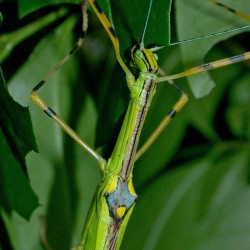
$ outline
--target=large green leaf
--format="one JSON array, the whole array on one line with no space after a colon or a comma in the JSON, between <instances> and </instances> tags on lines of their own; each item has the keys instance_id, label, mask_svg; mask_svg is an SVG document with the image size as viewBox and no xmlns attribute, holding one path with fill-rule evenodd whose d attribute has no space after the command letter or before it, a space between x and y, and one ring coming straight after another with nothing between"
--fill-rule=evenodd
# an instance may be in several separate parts
<instances>
[{"instance_id":1,"label":"large green leaf","mask_svg":"<svg viewBox=\"0 0 250 250\"><path fill-rule=\"evenodd\" d=\"M239 79L237 84L232 90L230 97L230 103L228 111L226 114L226 117L231 130L234 135L240 138L250 138L250 123L249 119L250 119L249 107L250 97L249 95L250 91L250 87L249 83L250 77L249 73L244 75L242 76L244 77L239 76Z\"/></svg>"},{"instance_id":2,"label":"large green leaf","mask_svg":"<svg viewBox=\"0 0 250 250\"><path fill-rule=\"evenodd\" d=\"M79 4L79 1L77 0L35 0L31 2L28 0L22 0L18 1L18 7L19 17L21 18L31 13L40 9L40 8L52 5L56 5L66 3L70 3Z\"/></svg>"},{"instance_id":3,"label":"large green leaf","mask_svg":"<svg viewBox=\"0 0 250 250\"><path fill-rule=\"evenodd\" d=\"M9 94L2 74L0 75L0 105L1 109L0 116L1 138L0 163L1 191L1 205L9 214L13 209L22 216L27 219L31 216L32 211L38 206L38 201L29 184L26 173L25 160L25 155L32 150L37 151L36 144L28 108L23 107L13 100Z\"/></svg>"},{"instance_id":4,"label":"large green leaf","mask_svg":"<svg viewBox=\"0 0 250 250\"><path fill-rule=\"evenodd\" d=\"M79 240L80 231L82 230L83 220L87 213L88 207L94 191L99 179L99 173L97 165L94 160L75 144L67 135L63 133L59 127L50 120L36 107L32 103L32 115L40 151L39 155L31 154L28 159L29 169L33 187L39 195L43 208L43 215L46 209L46 223L48 227L46 234L50 245L57 249L65 249L70 247L71 233L74 228L74 221L77 214L76 208L78 203L79 197L85 197L79 201L81 209L79 217L76 224L77 235ZM41 91L42 96L49 104L53 108L63 117L68 117L72 126L90 142L94 132L93 125L95 114L93 104L90 100L86 103L84 98L86 90L77 85L78 81L76 77L81 70L79 64L72 58L48 83ZM11 92L17 99L26 104L30 104L29 95L30 91L34 85L42 79L45 73L49 70L69 51L72 46L71 32L76 18L70 20L58 28L52 35L45 39L39 44L30 58L15 75L9 83ZM20 231L20 239L24 239L27 226L26 224L24 230ZM29 226L34 227L38 235L39 221L37 217L37 223ZM29 248L29 243L27 240L26 244L23 249ZM31 70L35 74L30 75ZM72 99L76 102L71 103ZM82 108L85 103L84 109Z\"/></svg>"},{"instance_id":5,"label":"large green leaf","mask_svg":"<svg viewBox=\"0 0 250 250\"><path fill-rule=\"evenodd\" d=\"M176 0L175 7L177 15L176 14L176 19L178 38L180 41L217 33L217 32L228 31L248 25L248 29L239 30L234 32L229 32L222 35L213 36L209 38L194 41L181 45L182 57L184 64L186 68L196 66L204 62L204 57L213 46L220 41L225 40L232 36L240 33L249 31L250 27L249 22L235 15L231 12L217 6L208 1L204 1L194 0L187 1L181 0ZM207 72L192 77L188 77L189 84L196 98L200 98L210 93L215 84ZM250 1L237 1L229 0L227 1L221 1L228 6L237 10L241 11L246 14L250 12Z\"/></svg>"},{"instance_id":6,"label":"large green leaf","mask_svg":"<svg viewBox=\"0 0 250 250\"><path fill-rule=\"evenodd\" d=\"M207 207L215 209L214 200L219 201L227 207L228 205L223 197L229 197L228 193L242 184L244 191L248 188L243 170L247 166L248 138L243 131L247 127L248 113L241 101L240 90L233 87L237 82L238 76L242 76L242 89L247 89L248 77L244 76L247 68L240 64L226 71L218 70L211 75L221 83L213 93L202 100L191 100L186 109L180 114L151 148L135 165L134 174L135 187L140 197L124 242L124 249L138 249L142 246L156 246L163 249L170 244L169 248L178 249L179 245L175 246L176 238L192 247L190 242L194 237L197 246L201 249L220 247L222 243L214 240L226 231L210 230L219 228L215 222L231 223L229 215L219 220L216 213L207 215ZM41 41L38 46L30 42L30 48L36 48L17 72L13 72L9 88L13 96L25 106L31 105L32 117L41 154L29 154L28 159L29 171L32 187L38 195L42 207L33 215L30 223L24 223L16 216L5 220L14 249L41 249L39 238L39 229L46 229L46 238L53 249L65 249L77 244L94 190L101 177L96 162L66 135L34 105L29 103L29 92L43 77L69 50L73 45L72 33L76 20L70 15L72 6L75 15L75 5L66 5L68 12L67 22L53 24L60 27L54 29L53 35L43 38L47 31L37 35ZM106 144L114 134L114 125L119 131L119 124L129 99L124 73L116 62L113 49L99 21L95 22L95 15L90 11L90 25L83 48L78 57L73 57L39 92L48 104L60 114L89 144L93 145L95 140ZM128 53L131 45L140 41L148 9L149 1L111 1L110 7L107 1L98 1L113 22L120 41L123 57L129 62ZM178 98L178 93L166 84L162 84L158 89L142 133L141 142L145 141L158 123ZM154 43L167 45L169 39L168 16L169 1L154 1L153 8L145 38L146 45ZM169 73L182 71L180 63L181 54L177 46L170 46L159 51L160 60L159 64ZM218 188L223 181L223 177L232 176L237 172L236 162L239 162L238 168L242 175L241 179L229 178L227 192L223 193L219 188L212 190L212 184ZM22 15L40 7L42 2L34 1L28 4L22 2ZM209 61L228 56L227 52L218 47L209 54ZM231 211L242 222L247 215L243 210L241 218L238 207ZM213 33L208 27L200 33L190 34L187 38ZM201 230L198 221L192 218L203 218L206 223ZM233 133L224 137L223 130L227 130L228 125ZM186 230L191 234L186 234L185 229L189 222L195 230ZM185 9L176 4L174 14ZM159 226L158 222L164 217L157 217L156 210L165 216ZM231 231L231 238L237 237L235 227ZM231 109L227 109L225 101L230 99ZM55 4L54 1L45 1L42 5ZM190 53L196 53L198 41ZM185 80L176 81L185 88ZM187 23L193 16L184 15ZM166 170L166 164L174 169L170 172ZM201 63L194 58L192 66ZM228 120L220 120L225 119L224 112L228 113ZM242 46L235 40L233 46ZM243 196L241 196L242 202L248 208ZM26 237L32 231L32 240ZM80 34L80 24L75 31ZM237 114L237 122L232 114ZM107 155L113 150L111 145ZM43 215L42 225L39 216ZM193 5L191 0L185 3ZM165 221L168 215L171 221ZM231 197L235 200L240 195ZM202 18L198 21L202 26ZM210 188L208 192L203 186ZM148 245L147 236L151 240ZM244 237L243 232L238 238ZM200 82L203 87L206 82ZM219 117L219 122L213 123ZM98 131L94 136L96 126Z\"/></svg>"},{"instance_id":7,"label":"large green leaf","mask_svg":"<svg viewBox=\"0 0 250 250\"><path fill-rule=\"evenodd\" d=\"M29 219L34 209L38 207L38 201L37 197L30 186L29 182L26 175L23 171L20 163L15 157L7 141L2 129L1 128L0 135L0 140L1 144L0 147L0 159L1 157L0 166L0 177L1 181L0 186L1 187L0 204L1 208L5 210L9 215L14 210L19 214L26 219Z\"/></svg>"},{"instance_id":8,"label":"large green leaf","mask_svg":"<svg viewBox=\"0 0 250 250\"><path fill-rule=\"evenodd\" d=\"M127 230L123 244L122 249L167 249L165 248L178 250L191 249L235 249L240 245L240 249L248 249L250 243L249 239L250 223L249 213L250 205L249 199L250 195L250 189L248 184L249 168L249 147L239 148L236 146L228 150L219 148L209 152L201 159L196 162L192 162L155 179L152 184L144 188L141 195Z\"/></svg>"},{"instance_id":9,"label":"large green leaf","mask_svg":"<svg viewBox=\"0 0 250 250\"><path fill-rule=\"evenodd\" d=\"M114 25L116 31L121 45L121 54L125 59L125 53L129 54L128 53L133 46L141 41L144 28L148 11L150 4L150 0L145 1L141 0L137 1L129 0L123 0L121 1L111 1L111 8ZM170 39L170 15L171 1L162 0L158 0L153 2L145 35L144 42L146 47L153 44L160 45L168 46Z\"/></svg>"},{"instance_id":10,"label":"large green leaf","mask_svg":"<svg viewBox=\"0 0 250 250\"><path fill-rule=\"evenodd\" d=\"M9 142L11 148L12 148L16 158L19 159L21 164L24 163L23 159L29 151L33 150L37 151L37 148L30 118L29 111L27 107L23 107L13 100L13 99L8 92L4 79L1 73L0 80L0 104L1 110L0 114L1 128ZM20 130L20 128L21 127L24 129Z\"/></svg>"},{"instance_id":11,"label":"large green leaf","mask_svg":"<svg viewBox=\"0 0 250 250\"><path fill-rule=\"evenodd\" d=\"M0 62L2 62L9 56L16 46L26 39L30 36L34 35L37 32L43 28L57 20L58 18L62 17L66 13L65 9L61 9L63 10L53 13L47 15L40 19L16 30L5 34L0 36L0 52L1 50L0 58ZM4 21L8 22L8 19Z\"/></svg>"}]
</instances>

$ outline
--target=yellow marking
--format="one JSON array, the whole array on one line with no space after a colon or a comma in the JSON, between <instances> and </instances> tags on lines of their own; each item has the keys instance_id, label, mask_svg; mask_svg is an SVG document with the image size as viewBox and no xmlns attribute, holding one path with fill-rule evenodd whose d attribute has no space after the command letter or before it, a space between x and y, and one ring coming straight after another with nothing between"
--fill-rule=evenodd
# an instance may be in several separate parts
<instances>
[{"instance_id":1,"label":"yellow marking","mask_svg":"<svg viewBox=\"0 0 250 250\"><path fill-rule=\"evenodd\" d=\"M113 178L111 182L110 182L106 191L108 194L109 194L116 190L118 182L118 178Z\"/></svg>"},{"instance_id":2,"label":"yellow marking","mask_svg":"<svg viewBox=\"0 0 250 250\"><path fill-rule=\"evenodd\" d=\"M184 107L188 100L188 98L187 94L183 93L181 96L181 97L177 103L173 106L173 109L177 112L178 112Z\"/></svg>"},{"instance_id":3,"label":"yellow marking","mask_svg":"<svg viewBox=\"0 0 250 250\"><path fill-rule=\"evenodd\" d=\"M115 215L116 218L121 219L124 215L126 211L126 207L124 206L117 208Z\"/></svg>"},{"instance_id":4,"label":"yellow marking","mask_svg":"<svg viewBox=\"0 0 250 250\"><path fill-rule=\"evenodd\" d=\"M246 53L236 56L237 60L234 60L234 57L228 58L223 59L215 61L204 65L209 65L209 68L202 65L192 68L189 69L180 73L163 77L158 78L158 82L161 82L175 79L191 75L210 70L215 69L229 65L240 62L241 61L249 60L250 58L250 52L246 52Z\"/></svg>"},{"instance_id":5,"label":"yellow marking","mask_svg":"<svg viewBox=\"0 0 250 250\"><path fill-rule=\"evenodd\" d=\"M250 21L250 16L245 14L246 13L241 12L237 10L235 10L215 0L209 0L213 3L220 7L225 9L225 10L229 11L245 20Z\"/></svg>"},{"instance_id":6,"label":"yellow marking","mask_svg":"<svg viewBox=\"0 0 250 250\"><path fill-rule=\"evenodd\" d=\"M149 64L152 68L153 69L157 69L158 67L158 63L157 65L156 59L153 53L152 51L151 53L151 51L147 49L143 49L143 53L144 52L147 59L149 63Z\"/></svg>"},{"instance_id":7,"label":"yellow marking","mask_svg":"<svg viewBox=\"0 0 250 250\"><path fill-rule=\"evenodd\" d=\"M86 143L82 141L82 140L67 124L61 117L55 114L55 115L51 117L62 129L64 129L66 133L68 133L70 137L74 139L76 142L88 152L96 158L100 165L101 170L103 171L106 164L106 161L97 153ZM49 107L40 97L33 89L30 96L33 102L40 108L45 111L48 109L49 109Z\"/></svg>"},{"instance_id":8,"label":"yellow marking","mask_svg":"<svg viewBox=\"0 0 250 250\"><path fill-rule=\"evenodd\" d=\"M236 10L235 14L240 17L248 21L250 21L250 16L247 15L241 12L237 11Z\"/></svg>"},{"instance_id":9,"label":"yellow marking","mask_svg":"<svg viewBox=\"0 0 250 250\"><path fill-rule=\"evenodd\" d=\"M131 195L136 196L137 196L137 195L134 189L133 183L131 177L128 182L128 189Z\"/></svg>"},{"instance_id":10,"label":"yellow marking","mask_svg":"<svg viewBox=\"0 0 250 250\"><path fill-rule=\"evenodd\" d=\"M119 42L115 33L109 21L102 11L101 13L100 10L102 8L100 8L97 2L93 0L89 0L90 5L91 5L95 12L101 22L103 26L107 32L113 44L116 54L117 59L119 63L125 72L128 77L133 77L132 73L130 71L126 65L123 61L120 55L120 49Z\"/></svg>"}]
</instances>

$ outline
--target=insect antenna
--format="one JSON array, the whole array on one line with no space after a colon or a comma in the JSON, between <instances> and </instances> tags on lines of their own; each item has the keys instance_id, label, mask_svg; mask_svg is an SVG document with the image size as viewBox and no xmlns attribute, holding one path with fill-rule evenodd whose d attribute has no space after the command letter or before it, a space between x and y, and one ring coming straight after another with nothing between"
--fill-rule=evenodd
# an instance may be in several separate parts
<instances>
[{"instance_id":1,"label":"insect antenna","mask_svg":"<svg viewBox=\"0 0 250 250\"><path fill-rule=\"evenodd\" d=\"M148 22L150 14L152 7L153 0L150 0L148 11L145 23L143 32L142 37L140 43L140 49L143 49L144 47L144 38Z\"/></svg>"}]
</instances>

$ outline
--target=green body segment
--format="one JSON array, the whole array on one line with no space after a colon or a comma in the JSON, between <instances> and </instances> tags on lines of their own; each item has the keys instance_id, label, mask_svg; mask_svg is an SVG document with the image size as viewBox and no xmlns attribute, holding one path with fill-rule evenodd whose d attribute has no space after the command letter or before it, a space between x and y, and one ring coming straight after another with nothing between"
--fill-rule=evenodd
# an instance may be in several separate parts
<instances>
[{"instance_id":1,"label":"green body segment","mask_svg":"<svg viewBox=\"0 0 250 250\"><path fill-rule=\"evenodd\" d=\"M85 224L80 242L75 249L82 250L119 250L127 224L136 202L137 196L133 188L132 175L134 163L149 147L163 131L172 119L184 106L188 102L188 97L182 89L171 80L221 67L242 61L250 59L250 51L240 55L204 64L177 74L158 78L158 66L156 57L153 52L159 49L160 47L145 49L143 45L143 41L132 49L132 65L139 70L137 80L123 61L120 55L119 41L110 23L95 0L88 0L110 37L114 47L118 61L125 73L127 84L131 94L131 98L113 153L107 162L104 158L96 152L69 127L65 121L51 108L46 103L37 93L37 92L51 77L75 52L82 45L87 28L87 0L82 0L82 9L83 17L82 34L75 46L45 77L45 78L34 87L31 93L31 97L35 104L39 107L64 130L83 148L93 156L98 161L103 174L102 180L96 191ZM140 135L147 113L155 92L156 83L166 81L180 93L181 97L174 105L168 114L161 122L155 131L137 153L137 149ZM213 0L211 1L241 17L246 17L241 12L233 11L228 7Z\"/></svg>"},{"instance_id":2,"label":"green body segment","mask_svg":"<svg viewBox=\"0 0 250 250\"><path fill-rule=\"evenodd\" d=\"M88 215L81 239L81 241L77 249L91 249L102 250L106 249L110 250L115 249L119 249L129 218L133 210L137 197L133 187L132 178L132 173L135 155L137 148L140 135L146 115L154 94L157 78L156 74L140 72L138 79L132 84L131 93L131 98L119 136L114 150L111 157L106 164L102 182L98 187Z\"/></svg>"},{"instance_id":3,"label":"green body segment","mask_svg":"<svg viewBox=\"0 0 250 250\"><path fill-rule=\"evenodd\" d=\"M135 160L140 135L147 112L153 98L155 91L155 86L157 81L158 65L155 56L151 50L135 46L132 51L132 57L133 65L139 69L139 76L136 81L133 75L124 63L120 57L119 50L119 42L112 27L96 1L88 0L109 35L114 46L118 60L126 75L127 84L131 94L131 98L118 138L113 153L103 168L103 176L102 181L98 187L90 208L80 242L77 249L96 250L112 250L119 249L127 224L136 202L137 196L134 190L132 180L132 172Z\"/></svg>"},{"instance_id":4,"label":"green body segment","mask_svg":"<svg viewBox=\"0 0 250 250\"><path fill-rule=\"evenodd\" d=\"M80 243L76 249L80 250L87 249L99 250L110 249L119 249L126 226L129 218L134 206L137 197L133 190L132 193L129 193L130 199L130 205L131 205L128 209L119 211L118 207L118 214L115 215L122 218L115 218L114 213L112 215L112 211L109 211L109 206L106 199L109 194L108 189L115 187L114 183L117 183L119 177L110 175L105 177L105 179L102 184L98 186L95 196L93 200L88 214L87 219L81 239Z\"/></svg>"}]
</instances>

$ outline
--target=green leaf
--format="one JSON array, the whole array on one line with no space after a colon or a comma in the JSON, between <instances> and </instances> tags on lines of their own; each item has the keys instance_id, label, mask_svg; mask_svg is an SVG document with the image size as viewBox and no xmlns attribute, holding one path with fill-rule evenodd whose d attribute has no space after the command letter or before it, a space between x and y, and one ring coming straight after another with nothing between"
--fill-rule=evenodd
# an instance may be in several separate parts
<instances>
[{"instance_id":1,"label":"green leaf","mask_svg":"<svg viewBox=\"0 0 250 250\"><path fill-rule=\"evenodd\" d=\"M99 71L104 70L102 78L98 79L100 83L100 88L99 92L105 92L102 100L98 99L98 106L100 106L100 114L97 129L100 128L97 132L96 146L99 146L111 141L110 138L118 133L125 110L129 101L129 95L125 79L125 76L119 65L114 66L114 58L109 56L105 63L105 67L102 63ZM111 7L112 20L114 24L114 28L118 37L121 49L121 54L123 58L129 66L130 55L130 51L133 46L141 41L148 11L150 4L150 0L144 1L123 0L121 1L110 1ZM153 2L144 39L145 47L155 45L163 45L168 46L170 38L169 15L171 5L171 1L162 0ZM102 7L107 2L99 1ZM138 16L138 11L145 14L139 15ZM110 96L110 92L115 93ZM159 21L161 25L157 25Z\"/></svg>"},{"instance_id":2,"label":"green leaf","mask_svg":"<svg viewBox=\"0 0 250 250\"><path fill-rule=\"evenodd\" d=\"M239 64L230 67L226 67L217 71L211 72L212 78L216 80L219 84L217 85L215 90L208 95L200 99L197 99L191 96L189 105L187 105L186 110L186 115L189 119L192 126L202 133L208 140L213 141L220 140L222 136L215 129L215 116L217 111L220 106L220 103L223 99L227 91L231 90L231 86L235 84L242 75L242 68L244 67ZM208 60L213 61L215 57L226 58L227 54L219 48L211 50L211 55ZM224 114L222 112L221 116L222 118ZM200 84L204 84L203 80Z\"/></svg>"},{"instance_id":3,"label":"green leaf","mask_svg":"<svg viewBox=\"0 0 250 250\"><path fill-rule=\"evenodd\" d=\"M12 52L16 46L29 37L33 35L40 30L55 21L59 19L60 17L64 16L66 12L65 9L61 9L60 11L53 13L47 15L41 18L36 21L29 24L23 27L9 33L3 34L0 37L0 52L1 50L0 58L0 62L3 62ZM8 21L7 19L6 22Z\"/></svg>"},{"instance_id":4,"label":"green leaf","mask_svg":"<svg viewBox=\"0 0 250 250\"><path fill-rule=\"evenodd\" d=\"M131 0L123 0L119 1L111 1L111 7L115 30L117 33L118 38L121 44L121 55L125 58L126 53L129 53L132 47L136 44L141 42L143 31L146 21L148 11L150 4L149 5L150 0L145 1L141 0L137 1ZM168 46L170 39L170 16L171 0L158 0L153 2L145 35L144 41L146 47L153 44L160 45Z\"/></svg>"},{"instance_id":5,"label":"green leaf","mask_svg":"<svg viewBox=\"0 0 250 250\"><path fill-rule=\"evenodd\" d=\"M202 36L213 34L218 32L230 30L244 26L249 25L248 21L244 20L230 12L213 4L209 0L202 3L198 0L187 1L177 0L175 6L177 14L176 16L178 39L181 40L190 39ZM239 30L235 32L229 32L222 35L213 36L213 37L181 44L182 58L186 68L196 66L204 62L204 57L213 46L220 41L227 39L232 36L247 31L247 29ZM196 76L190 77L188 79L191 88L196 98L202 97L208 94L212 90L215 85L208 73L204 73ZM235 1L231 0L226 3L228 6L241 11L247 14L250 10L250 5L249 1Z\"/></svg>"},{"instance_id":6,"label":"green leaf","mask_svg":"<svg viewBox=\"0 0 250 250\"><path fill-rule=\"evenodd\" d=\"M7 212L14 210L22 216L27 219L29 218L32 212L38 205L38 201L29 184L26 176L25 157L31 150L37 150L35 138L33 132L30 116L28 108L23 107L16 103L9 94L6 87L2 73L1 72L0 83L0 104L1 110L0 114L1 136L1 162L0 164L2 193L1 200L1 205L5 208Z\"/></svg>"},{"instance_id":7,"label":"green leaf","mask_svg":"<svg viewBox=\"0 0 250 250\"><path fill-rule=\"evenodd\" d=\"M3 17L1 11L0 14L0 26L3 21Z\"/></svg>"},{"instance_id":8,"label":"green leaf","mask_svg":"<svg viewBox=\"0 0 250 250\"><path fill-rule=\"evenodd\" d=\"M239 97L228 98L238 81L238 76L249 70L243 70L243 63L226 71L217 70L211 75L220 83L213 93L202 100L191 99L189 104L174 120L164 133L150 149L136 164L134 170L134 183L139 196L138 202L125 236L124 249L141 249L141 245L146 245L147 236L156 228L156 238L150 237L151 242L156 245L156 249L166 249L166 240L178 244L191 245L190 241L194 238L205 248L215 249L221 246L221 242L216 242L216 236L221 239L221 231L216 231L218 221L227 226L236 214L241 221L247 216L244 210L241 217L241 208L249 208L240 192L233 196L228 195L243 186L242 191L248 199L247 185L244 178L248 177L248 172L241 171L240 179L238 173L248 165L243 147L249 153L249 147L242 132L247 126L244 122L247 115L246 111L236 115L243 125L234 125L226 138L220 130L227 131L228 122L233 123L229 120L222 120L228 109L227 104L228 99L234 109L243 110L243 106L239 102ZM41 228L46 231L44 237L54 249L62 249L74 246L79 242L81 232L94 191L101 178L96 162L66 135L29 100L29 92L63 56L69 51L73 44L72 33L76 23L71 20L71 5L67 5L68 14L65 23L53 23L53 34L47 34L47 30L35 34L41 44L28 43L30 48L36 47L27 60L22 64L16 73L11 66L8 70L12 76L9 89L14 97L25 106L30 105L40 153L28 155L29 174L33 188L38 195L42 207L34 214L31 223L20 223L20 219L12 218L7 231L16 249L41 249L39 234ZM99 21L95 19L95 14L90 12L89 17L90 23L83 49L55 74L39 93L52 108L72 126L74 130L92 146L95 141L107 142L114 133L114 124L119 129L119 122L129 99L124 73L117 63L111 43ZM122 53L128 64L130 46L140 41L148 9L148 1L111 1L111 10L107 0L99 0L100 4L109 18L113 19L115 29L121 43ZM179 96L174 89L165 84L159 84L156 95L142 132L141 143L145 141ZM170 1L154 2L152 13L146 33L145 44L157 43L166 45L169 39L168 20ZM180 63L181 54L176 46L170 46L159 51L159 65L169 73L182 71ZM225 201L225 197L235 201L238 197L242 199L242 203L235 203L238 207L232 210L232 217L225 212L226 218L221 213L218 217L216 212L224 211L224 206L216 207L216 202L221 201L227 209L231 205ZM212 61L219 58L227 57L223 48L217 47L206 60ZM166 213L174 207L169 215L171 219L166 226L164 219L158 229L157 212ZM34 1L25 6L23 13L49 2L38 3ZM80 31L80 23L75 30L75 42ZM232 229L231 239L238 237L237 231ZM185 80L180 79L176 82L186 88ZM40 224L39 215L43 215L44 224ZM192 225L195 230L186 230L188 225ZM202 75L200 85L206 87ZM28 232L32 232L32 239L27 239ZM222 185L224 176L230 179ZM217 31L201 30L209 34ZM185 15L186 21L193 16ZM233 166L236 162L240 163L237 168ZM164 211L164 204L167 204L167 212ZM194 60L192 66L200 64ZM211 206L213 214L208 214ZM172 167L172 172L165 170ZM164 229L160 235L162 224ZM178 246L170 246L178 250ZM196 140L203 136L202 141ZM240 42L234 44L242 46ZM229 111L230 118L233 113Z\"/></svg>"},{"instance_id":9,"label":"green leaf","mask_svg":"<svg viewBox=\"0 0 250 250\"><path fill-rule=\"evenodd\" d=\"M39 169L46 168L44 183L47 183L49 190L38 182L32 182L34 188L42 199L43 203L46 201L47 217L46 223L48 226L46 233L50 245L56 249L62 249L61 244L70 247L70 233L73 221L71 207L71 197L69 183L74 182L68 180L66 169L64 162L65 158L62 144L63 138L61 129L44 115L43 112L32 104L32 115L34 122L34 126L37 136L38 144L41 152L47 154L47 159L43 159L43 154L39 158L39 155L30 155L28 162L33 180L39 180L40 176L40 171L35 172L35 169ZM72 41L71 32L72 28L75 24L75 18L71 18L57 29L54 33L44 39L36 48L31 57L16 74L9 83L11 90L18 100L27 105L31 103L29 96L30 90L42 79L44 74L51 69L70 49L72 45ZM67 69L71 71L74 64L74 60L70 60L72 61L63 69L62 74L56 75L41 92L42 97L57 111L64 116L67 112L68 108L70 92L67 91L70 74L67 74ZM63 240L59 241L53 232L61 233ZM37 72L31 76L30 76L30 71ZM60 105L60 100L63 100L64 105ZM50 177L50 181L46 180L46 176ZM58 210L58 206L65 208ZM45 141L43 138L51 138ZM61 109L65 112L60 112ZM58 189L60 186L60 193ZM64 227L61 226L63 223Z\"/></svg>"},{"instance_id":10,"label":"green leaf","mask_svg":"<svg viewBox=\"0 0 250 250\"><path fill-rule=\"evenodd\" d=\"M20 164L16 158L15 158L11 149L7 142L2 129L0 131L0 156L1 160L0 165L0 177L1 181L0 186L1 190L0 199L0 205L9 215L12 210L14 210L24 218L28 220L34 210L39 205L37 197L31 188L26 175L23 171Z\"/></svg>"},{"instance_id":11,"label":"green leaf","mask_svg":"<svg viewBox=\"0 0 250 250\"><path fill-rule=\"evenodd\" d=\"M56 5L66 3L79 4L79 1L77 0L35 0L31 2L28 0L19 0L18 3L18 9L19 17L22 18L27 15L44 7L52 5Z\"/></svg>"},{"instance_id":12,"label":"green leaf","mask_svg":"<svg viewBox=\"0 0 250 250\"><path fill-rule=\"evenodd\" d=\"M0 88L0 104L1 110L0 115L1 127L9 141L10 146L15 154L17 159L18 159L22 162L24 157L29 151L33 150L37 151L36 141L34 136L29 112L28 108L23 107L13 100L13 99L9 94L6 87L2 74L1 73ZM21 127L24 129L20 130L20 128Z\"/></svg>"},{"instance_id":13,"label":"green leaf","mask_svg":"<svg viewBox=\"0 0 250 250\"><path fill-rule=\"evenodd\" d=\"M100 180L100 175L97 163L66 134L62 131L60 127L47 117L39 108L32 104L29 98L30 91L43 77L46 73L53 68L56 64L70 49L73 45L72 30L75 24L76 19L71 17L50 35L41 41L37 46L30 57L10 81L10 88L16 98L27 105L31 104L32 116L35 130L39 147L40 154L31 154L28 159L29 171L33 186L41 200L43 211L37 217L42 214L46 214L45 221L47 226L46 237L50 244L55 249L64 249L67 245L70 249L71 234L73 229L76 231L74 235L75 242L79 241L84 219L97 184ZM96 113L93 102L90 98L86 99L89 95L85 86L77 83L86 82L80 77L84 74L80 74L81 70L80 63L76 63L76 57L72 57L69 62L56 73L40 91L42 97L61 117L65 118L76 131L80 135L90 143L94 140L93 131ZM19 232L19 238L22 239L26 237L24 233L30 226L26 225L23 230ZM79 215L76 220L78 204L80 206ZM37 225L29 225L35 227L34 230L37 230Z\"/></svg>"},{"instance_id":14,"label":"green leaf","mask_svg":"<svg viewBox=\"0 0 250 250\"><path fill-rule=\"evenodd\" d=\"M249 217L250 201L249 203L250 191L247 178L249 172L248 168L249 162L249 147L242 148L240 151L236 146L233 150L221 149L210 152L202 159L196 162L191 162L184 167L176 169L154 180L152 184L145 187L136 206L127 230L123 244L122 249L167 249L188 249L235 249L240 245L242 249L248 249L250 242L248 236L250 229Z\"/></svg>"},{"instance_id":15,"label":"green leaf","mask_svg":"<svg viewBox=\"0 0 250 250\"><path fill-rule=\"evenodd\" d=\"M250 102L250 87L249 83L250 79L250 75L248 74L247 74L243 76L245 77L239 78L237 85L235 85L231 92L230 99L230 103L226 116L228 123L233 134L238 137L244 139L250 139L250 112L249 108Z\"/></svg>"}]
</instances>

